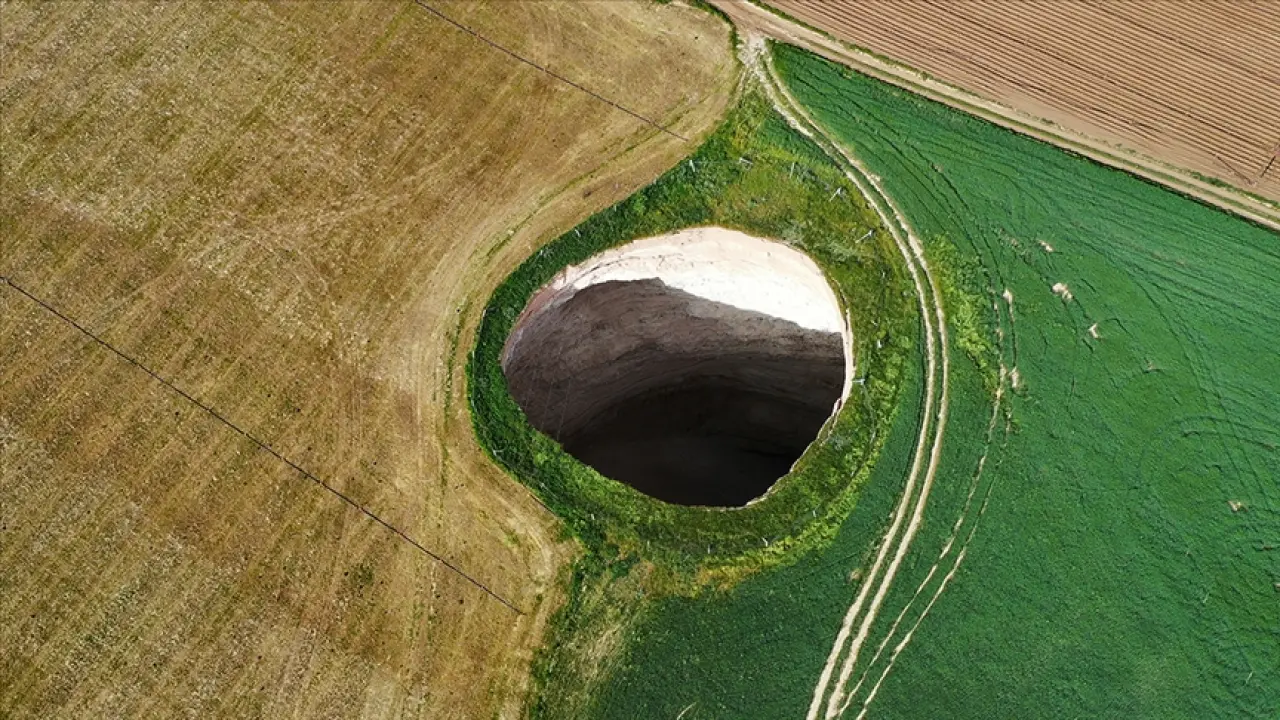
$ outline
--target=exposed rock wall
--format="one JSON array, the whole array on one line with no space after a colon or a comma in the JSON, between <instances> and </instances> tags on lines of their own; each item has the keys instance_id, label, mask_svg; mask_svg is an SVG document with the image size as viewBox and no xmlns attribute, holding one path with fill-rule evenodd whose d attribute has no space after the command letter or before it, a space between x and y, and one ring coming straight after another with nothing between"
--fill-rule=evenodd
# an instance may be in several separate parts
<instances>
[{"instance_id":1,"label":"exposed rock wall","mask_svg":"<svg viewBox=\"0 0 1280 720\"><path fill-rule=\"evenodd\" d=\"M661 499L687 504L738 505L758 496L786 471L813 438L839 398L846 372L841 334L807 329L783 319L708 300L650 279L605 282L580 289L543 290L529 305L507 343L503 365L512 393L535 427L560 441L568 451L607 475Z\"/></svg>"}]
</instances>

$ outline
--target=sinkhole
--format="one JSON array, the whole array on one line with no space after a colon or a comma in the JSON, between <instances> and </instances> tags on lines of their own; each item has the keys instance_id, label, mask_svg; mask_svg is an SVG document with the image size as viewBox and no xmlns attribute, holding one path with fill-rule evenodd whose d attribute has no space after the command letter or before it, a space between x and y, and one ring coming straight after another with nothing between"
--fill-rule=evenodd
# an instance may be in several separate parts
<instances>
[{"instance_id":1,"label":"sinkhole","mask_svg":"<svg viewBox=\"0 0 1280 720\"><path fill-rule=\"evenodd\" d=\"M722 228L693 228L673 234L634 241L567 268L532 296L506 342L501 362L511 393L536 428L560 442L567 452L604 475L661 500L684 505L739 506L759 497L792 467L848 392L848 332L835 293L812 259L788 246Z\"/></svg>"}]
</instances>

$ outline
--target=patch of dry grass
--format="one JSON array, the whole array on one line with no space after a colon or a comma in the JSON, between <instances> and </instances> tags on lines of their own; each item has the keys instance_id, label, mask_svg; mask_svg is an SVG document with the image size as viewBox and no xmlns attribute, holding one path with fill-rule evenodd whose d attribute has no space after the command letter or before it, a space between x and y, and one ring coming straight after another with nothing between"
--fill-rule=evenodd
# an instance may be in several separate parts
<instances>
[{"instance_id":1,"label":"patch of dry grass","mask_svg":"<svg viewBox=\"0 0 1280 720\"><path fill-rule=\"evenodd\" d=\"M639 187L693 148L480 42L411 3L6 3L0 7L0 143L3 147L0 273L218 413L225 423L8 286L0 286L0 661L0 705L16 717L181 715L478 717L519 712L531 653L560 594L555 579L570 553L552 516L476 451L462 396L462 364L483 298L535 245ZM703 12L648 3L546 3L440 4L441 10L531 59L691 138L704 136L724 109L735 75L725 26ZM517 614L337 496L337 491L448 560L527 613ZM232 424L332 487L331 493L234 429Z\"/></svg>"}]
</instances>

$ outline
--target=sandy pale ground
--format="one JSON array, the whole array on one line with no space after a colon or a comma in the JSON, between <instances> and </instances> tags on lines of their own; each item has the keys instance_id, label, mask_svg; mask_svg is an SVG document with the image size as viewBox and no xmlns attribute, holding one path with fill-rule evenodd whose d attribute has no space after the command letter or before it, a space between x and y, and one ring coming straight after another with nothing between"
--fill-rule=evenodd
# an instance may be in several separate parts
<instances>
[{"instance_id":1,"label":"sandy pale ground","mask_svg":"<svg viewBox=\"0 0 1280 720\"><path fill-rule=\"evenodd\" d=\"M804 254L785 245L721 227L699 227L657 237L641 239L598 255L581 265L568 267L544 290L555 294L557 305L584 288L604 282L658 279L667 285L713 301L784 319L808 329L844 333L846 329L837 297L816 263Z\"/></svg>"}]
</instances>

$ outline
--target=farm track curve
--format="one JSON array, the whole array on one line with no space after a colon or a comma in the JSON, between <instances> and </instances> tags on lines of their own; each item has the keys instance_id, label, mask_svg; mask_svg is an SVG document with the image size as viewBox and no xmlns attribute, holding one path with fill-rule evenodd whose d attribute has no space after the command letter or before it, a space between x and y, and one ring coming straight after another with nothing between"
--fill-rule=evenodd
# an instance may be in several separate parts
<instances>
[{"instance_id":1,"label":"farm track curve","mask_svg":"<svg viewBox=\"0 0 1280 720\"><path fill-rule=\"evenodd\" d=\"M871 568L844 619L814 691L807 719L815 720L821 712L825 718L838 717L858 657L887 594L919 528L939 464L947 420L949 368L946 316L941 303L939 285L931 272L921 242L895 203L885 194L877 179L847 150L826 133L791 96L774 71L762 36L746 33L743 44L743 61L757 76L777 111L801 132L815 141L863 194L886 227L907 264L921 312L926 348L925 406L911 468L898 506ZM829 696L828 692L838 663L841 671Z\"/></svg>"}]
</instances>

